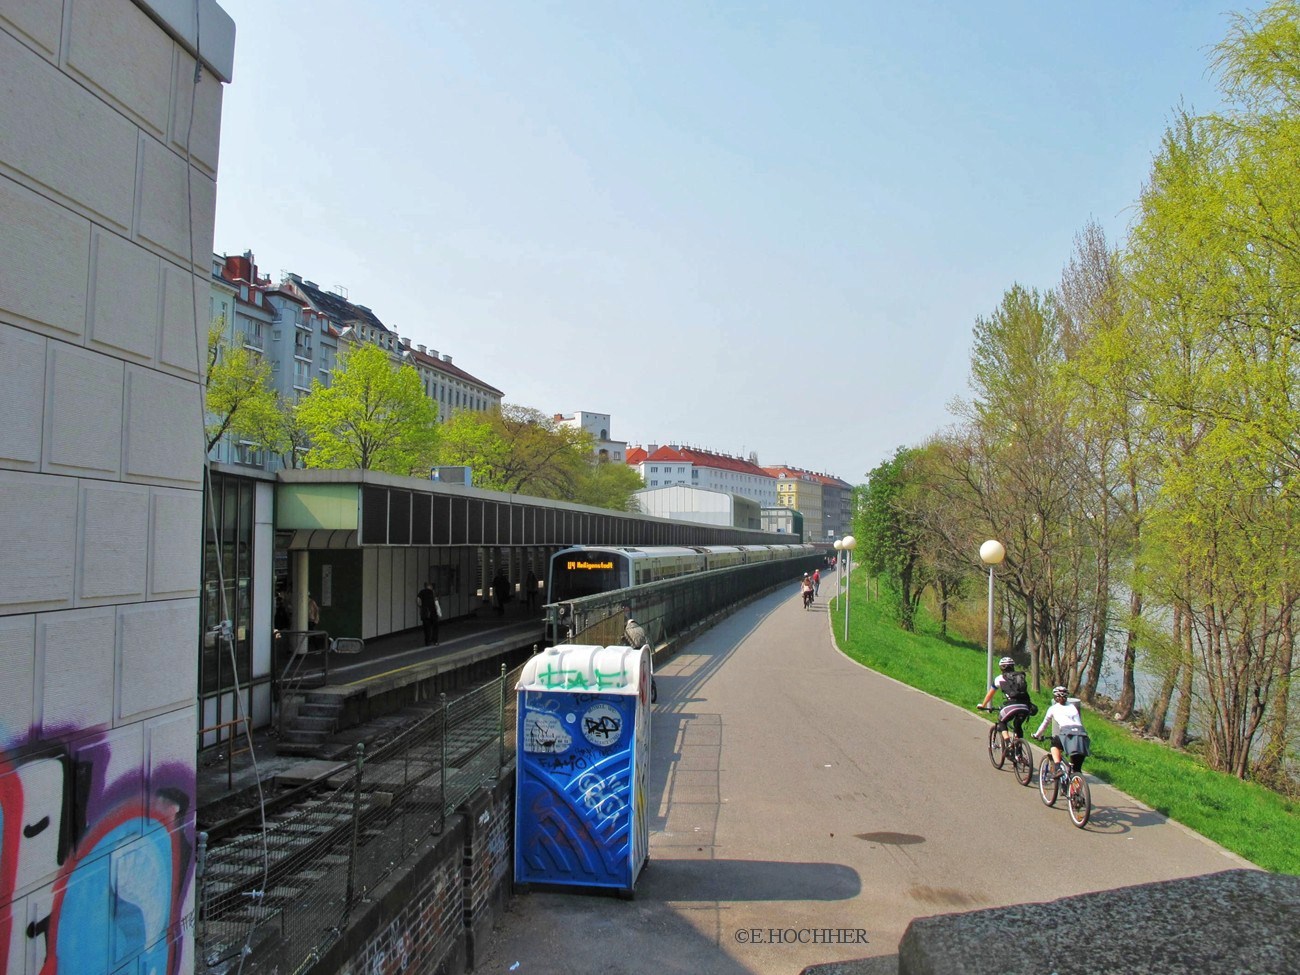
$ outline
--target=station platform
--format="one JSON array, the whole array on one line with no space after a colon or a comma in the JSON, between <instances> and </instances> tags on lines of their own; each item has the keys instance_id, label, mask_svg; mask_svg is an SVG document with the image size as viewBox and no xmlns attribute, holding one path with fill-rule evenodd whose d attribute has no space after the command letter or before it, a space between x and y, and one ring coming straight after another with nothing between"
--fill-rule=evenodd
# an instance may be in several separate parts
<instances>
[{"instance_id":1,"label":"station platform","mask_svg":"<svg viewBox=\"0 0 1300 975\"><path fill-rule=\"evenodd\" d=\"M473 614L441 622L437 646L424 645L422 629L407 630L367 641L361 652L329 654L327 677L323 667L313 664L303 672L314 699L332 698L358 720L348 721L321 746L307 751L281 739L279 727L269 726L253 730L251 751L246 736L236 740L233 754L221 747L200 754L196 771L196 802L201 827L255 801L258 787L270 791L330 772L349 761L359 741L369 747L427 714L436 699L399 705L392 703L413 688L459 683L458 675L498 669L496 662L516 655L525 657L546 638L541 605L534 609L512 602L501 616L488 604Z\"/></svg>"}]
</instances>

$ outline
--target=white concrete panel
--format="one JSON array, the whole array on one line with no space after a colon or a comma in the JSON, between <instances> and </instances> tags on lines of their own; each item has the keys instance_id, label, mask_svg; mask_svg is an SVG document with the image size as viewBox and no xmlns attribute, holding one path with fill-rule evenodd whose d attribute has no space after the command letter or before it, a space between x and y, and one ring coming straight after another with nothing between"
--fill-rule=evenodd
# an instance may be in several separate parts
<instances>
[{"instance_id":1,"label":"white concrete panel","mask_svg":"<svg viewBox=\"0 0 1300 975\"><path fill-rule=\"evenodd\" d=\"M144 723L144 734L147 752L145 766L147 770L146 790L150 796L156 796L173 789L181 789L188 798L187 815L194 813L196 756L195 747L197 728L197 707L192 704L179 710Z\"/></svg>"},{"instance_id":2,"label":"white concrete panel","mask_svg":"<svg viewBox=\"0 0 1300 975\"><path fill-rule=\"evenodd\" d=\"M211 258L215 200L215 182L211 177L186 166L184 158L151 137L143 134L140 139L141 166L138 193L138 230L140 239L151 244L184 266L190 266L191 244L195 263ZM191 199L187 201L186 177L189 173Z\"/></svg>"},{"instance_id":3,"label":"white concrete panel","mask_svg":"<svg viewBox=\"0 0 1300 975\"><path fill-rule=\"evenodd\" d=\"M138 128L108 105L7 34L0 31L0 92L21 92L21 97L0 97L0 167L30 185L46 188L57 198L124 233L130 231L134 207Z\"/></svg>"},{"instance_id":4,"label":"white concrete panel","mask_svg":"<svg viewBox=\"0 0 1300 975\"><path fill-rule=\"evenodd\" d=\"M0 459L6 467L37 469L40 462L45 375L46 338L9 325L0 324Z\"/></svg>"},{"instance_id":5,"label":"white concrete panel","mask_svg":"<svg viewBox=\"0 0 1300 975\"><path fill-rule=\"evenodd\" d=\"M71 0L68 8L69 22L66 70L159 138L164 134L169 108L174 44L133 0Z\"/></svg>"},{"instance_id":6,"label":"white concrete panel","mask_svg":"<svg viewBox=\"0 0 1300 975\"><path fill-rule=\"evenodd\" d=\"M73 593L78 497L77 483L74 479L0 470L0 554L0 612L13 613L71 605Z\"/></svg>"},{"instance_id":7,"label":"white concrete panel","mask_svg":"<svg viewBox=\"0 0 1300 975\"><path fill-rule=\"evenodd\" d=\"M61 34L63 0L0 0L0 25L14 31L26 42L50 59L57 58Z\"/></svg>"},{"instance_id":8,"label":"white concrete panel","mask_svg":"<svg viewBox=\"0 0 1300 975\"><path fill-rule=\"evenodd\" d=\"M150 544L148 597L152 599L192 595L197 597L199 584L203 508L201 492L156 488L153 493Z\"/></svg>"},{"instance_id":9,"label":"white concrete panel","mask_svg":"<svg viewBox=\"0 0 1300 975\"><path fill-rule=\"evenodd\" d=\"M387 634L393 631L392 620L391 591L393 580L393 548L378 548L377 556L376 624L377 634Z\"/></svg>"},{"instance_id":10,"label":"white concrete panel","mask_svg":"<svg viewBox=\"0 0 1300 975\"><path fill-rule=\"evenodd\" d=\"M118 359L61 342L52 342L48 348L44 432L45 454L43 468L46 472L117 477L121 466L123 363Z\"/></svg>"},{"instance_id":11,"label":"white concrete panel","mask_svg":"<svg viewBox=\"0 0 1300 975\"><path fill-rule=\"evenodd\" d=\"M85 331L91 223L65 208L0 175L0 224L4 229L4 259L0 261L0 319L64 337L80 337ZM0 129L5 110L0 106ZM0 99L1 105L17 99Z\"/></svg>"},{"instance_id":12,"label":"white concrete panel","mask_svg":"<svg viewBox=\"0 0 1300 975\"><path fill-rule=\"evenodd\" d=\"M148 554L149 512L149 491L148 487L87 480L81 482L81 514L79 526L79 582L77 595L78 605L92 604L98 601L142 600L145 596Z\"/></svg>"},{"instance_id":13,"label":"white concrete panel","mask_svg":"<svg viewBox=\"0 0 1300 975\"><path fill-rule=\"evenodd\" d=\"M174 709L193 701L197 678L197 660L195 635L198 631L198 599L187 599L119 607L118 618L120 649L117 719L122 723Z\"/></svg>"},{"instance_id":14,"label":"white concrete panel","mask_svg":"<svg viewBox=\"0 0 1300 975\"><path fill-rule=\"evenodd\" d=\"M258 489L255 504L255 522L253 532L253 552L266 554L265 560L259 560L254 572L253 619L256 623L251 646L251 664L253 677L269 676L271 672L272 632L274 621L274 575L271 569L271 554L274 549L274 530L272 525L257 521L256 506L263 493ZM268 571L260 571L263 564Z\"/></svg>"},{"instance_id":15,"label":"white concrete panel","mask_svg":"<svg viewBox=\"0 0 1300 975\"><path fill-rule=\"evenodd\" d=\"M35 615L0 616L0 749L9 750L26 741L33 719L35 659Z\"/></svg>"},{"instance_id":16,"label":"white concrete panel","mask_svg":"<svg viewBox=\"0 0 1300 975\"><path fill-rule=\"evenodd\" d=\"M36 622L36 652L41 711L38 717L44 738L73 729L87 729L109 725L112 719L115 612L113 606L39 615Z\"/></svg>"},{"instance_id":17,"label":"white concrete panel","mask_svg":"<svg viewBox=\"0 0 1300 975\"><path fill-rule=\"evenodd\" d=\"M201 360L200 350L206 355L207 332L210 323L207 319L209 284L196 275L189 274L172 264L163 261L161 344L159 352L160 363L170 371L195 379L202 375L206 365Z\"/></svg>"},{"instance_id":18,"label":"white concrete panel","mask_svg":"<svg viewBox=\"0 0 1300 975\"><path fill-rule=\"evenodd\" d=\"M123 800L138 806L144 801L145 777L144 771L145 749L144 726L139 722L124 727L98 732L75 743L72 748L75 764L94 768L97 780L101 785L97 793L119 795ZM92 817L104 810L89 811Z\"/></svg>"},{"instance_id":19,"label":"white concrete panel","mask_svg":"<svg viewBox=\"0 0 1300 975\"><path fill-rule=\"evenodd\" d=\"M362 629L361 638L370 639L377 635L376 609L378 549L372 547L362 548L362 590L361 609Z\"/></svg>"},{"instance_id":20,"label":"white concrete panel","mask_svg":"<svg viewBox=\"0 0 1300 975\"><path fill-rule=\"evenodd\" d=\"M183 157L188 153L190 162L211 176L215 176L218 165L220 122L224 86L210 71L203 71L197 85L194 84L194 58L178 47L175 62L173 88L174 92L170 146ZM194 124L190 127L191 107L193 103Z\"/></svg>"},{"instance_id":21,"label":"white concrete panel","mask_svg":"<svg viewBox=\"0 0 1300 975\"><path fill-rule=\"evenodd\" d=\"M198 485L201 481L204 442L199 388L197 384L129 364L126 368L127 415L124 477L135 480L159 480Z\"/></svg>"},{"instance_id":22,"label":"white concrete panel","mask_svg":"<svg viewBox=\"0 0 1300 975\"><path fill-rule=\"evenodd\" d=\"M0 944L0 960L7 958L7 966L3 970L8 975L29 975L27 964L27 944L29 940L26 935L27 902L25 898L15 898L8 908L15 923L11 925L10 936L8 945Z\"/></svg>"},{"instance_id":23,"label":"white concrete panel","mask_svg":"<svg viewBox=\"0 0 1300 975\"><path fill-rule=\"evenodd\" d=\"M45 828L28 835L23 833L16 836L18 850L5 849L6 860L13 858L6 866L11 875L14 891L20 894L27 893L53 881L59 869L59 836L68 825L64 820L67 810L65 798L70 790L69 766L51 754L26 757L16 763L8 781L0 782L0 790L9 797L21 796L21 808L11 814L24 824L46 823ZM6 816L12 813L6 808Z\"/></svg>"},{"instance_id":24,"label":"white concrete panel","mask_svg":"<svg viewBox=\"0 0 1300 975\"><path fill-rule=\"evenodd\" d=\"M211 70L215 70L221 79L228 82L232 79L234 46L236 29L233 19L214 0L137 0L141 7L149 10L157 20L193 54L197 53Z\"/></svg>"},{"instance_id":25,"label":"white concrete panel","mask_svg":"<svg viewBox=\"0 0 1300 975\"><path fill-rule=\"evenodd\" d=\"M96 229L92 237L92 291L86 343L144 363L152 362L158 346L159 313L160 261L157 256L113 233Z\"/></svg>"}]
</instances>

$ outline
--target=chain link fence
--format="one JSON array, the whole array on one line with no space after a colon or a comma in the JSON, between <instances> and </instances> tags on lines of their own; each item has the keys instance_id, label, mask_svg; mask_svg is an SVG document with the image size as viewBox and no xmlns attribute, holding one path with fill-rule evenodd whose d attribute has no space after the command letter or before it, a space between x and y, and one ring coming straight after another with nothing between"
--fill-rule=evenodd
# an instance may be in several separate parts
<instances>
[{"instance_id":1,"label":"chain link fence","mask_svg":"<svg viewBox=\"0 0 1300 975\"><path fill-rule=\"evenodd\" d=\"M211 850L200 849L197 883L196 971L219 975L226 972L306 972L327 947L347 929L353 907L415 852L425 838L442 833L448 816L483 785L495 783L514 748L517 669L505 672L453 701L444 697L436 709L368 756L359 744L350 768L331 777L317 794L269 817L265 829L232 838Z\"/></svg>"}]
</instances>

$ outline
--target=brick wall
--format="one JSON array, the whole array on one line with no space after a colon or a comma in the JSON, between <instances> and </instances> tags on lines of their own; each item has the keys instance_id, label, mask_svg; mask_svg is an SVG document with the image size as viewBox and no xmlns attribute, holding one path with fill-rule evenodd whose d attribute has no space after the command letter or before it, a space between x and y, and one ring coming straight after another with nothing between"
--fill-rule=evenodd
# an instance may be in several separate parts
<instances>
[{"instance_id":1,"label":"brick wall","mask_svg":"<svg viewBox=\"0 0 1300 975\"><path fill-rule=\"evenodd\" d=\"M475 944L481 951L511 895L514 779L513 767L508 767L495 785L481 790L448 818L446 828L405 865L400 874L385 881L353 914L349 928L310 970L348 975L459 975L473 969Z\"/></svg>"}]
</instances>

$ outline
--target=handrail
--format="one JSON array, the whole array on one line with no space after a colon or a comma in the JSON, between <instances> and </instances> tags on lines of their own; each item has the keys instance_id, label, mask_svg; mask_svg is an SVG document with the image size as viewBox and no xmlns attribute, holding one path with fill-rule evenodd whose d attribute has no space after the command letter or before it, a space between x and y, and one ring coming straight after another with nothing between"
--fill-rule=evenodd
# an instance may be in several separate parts
<instances>
[{"instance_id":1,"label":"handrail","mask_svg":"<svg viewBox=\"0 0 1300 975\"><path fill-rule=\"evenodd\" d=\"M242 724L247 726L251 719L246 715L229 721L199 729L197 733L202 746L202 736L210 732L217 732L222 729ZM225 739L228 746L226 750L227 766L227 792L231 791L233 780L233 759L236 749L232 747L237 737L232 734ZM240 754L251 752L253 746L249 745L238 750ZM219 737L217 745L222 741Z\"/></svg>"}]
</instances>

